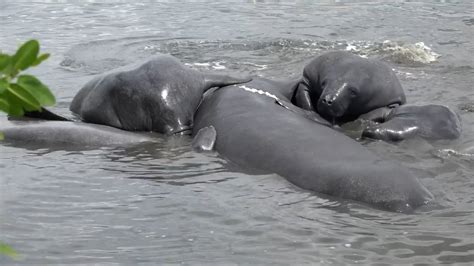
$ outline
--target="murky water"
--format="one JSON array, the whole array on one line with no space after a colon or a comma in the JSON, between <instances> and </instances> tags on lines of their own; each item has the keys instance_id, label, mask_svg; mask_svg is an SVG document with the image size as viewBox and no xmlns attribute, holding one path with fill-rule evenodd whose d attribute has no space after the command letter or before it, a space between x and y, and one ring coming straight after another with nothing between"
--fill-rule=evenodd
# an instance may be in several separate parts
<instances>
[{"instance_id":1,"label":"murky water","mask_svg":"<svg viewBox=\"0 0 474 266\"><path fill-rule=\"evenodd\" d=\"M0 240L11 244L22 256L20 263L38 264L115 262L129 264L144 262L197 264L239 263L244 264L341 264L472 263L474 259L474 32L474 9L472 1L318 1L300 1L150 1L142 4L123 1L100 3L93 1L48 1L32 3L0 1L0 49L13 51L20 42L33 38L39 39L44 50L53 54L52 58L33 72L49 85L58 97L57 112L68 114L68 105L79 88L94 75L147 57L158 52L171 54L199 70L258 75L272 78L297 76L310 58L328 50L350 50L361 55L380 58L393 65L406 91L409 102L446 104L456 110L462 116L464 131L460 140L434 143L414 139L396 145L380 142L363 142L367 147L392 160L397 160L413 170L436 197L437 204L411 215L384 212L356 203L326 197L298 189L276 175L254 176L233 172L220 157L192 153L189 137L164 138L152 145L78 150L66 147L0 146ZM0 264L14 262L2 256Z\"/></svg>"}]
</instances>

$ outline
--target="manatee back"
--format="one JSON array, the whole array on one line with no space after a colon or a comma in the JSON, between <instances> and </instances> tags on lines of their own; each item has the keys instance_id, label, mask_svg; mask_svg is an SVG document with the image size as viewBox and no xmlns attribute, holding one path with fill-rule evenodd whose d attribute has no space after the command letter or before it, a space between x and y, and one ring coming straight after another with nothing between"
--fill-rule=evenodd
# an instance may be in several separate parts
<instances>
[{"instance_id":1,"label":"manatee back","mask_svg":"<svg viewBox=\"0 0 474 266\"><path fill-rule=\"evenodd\" d=\"M418 127L418 136L428 139L455 139L459 137L461 133L461 121L459 115L448 107L443 105L427 104L429 105L404 105L397 108L389 115L388 120L393 121L397 121L407 127L412 126Z\"/></svg>"},{"instance_id":2,"label":"manatee back","mask_svg":"<svg viewBox=\"0 0 474 266\"><path fill-rule=\"evenodd\" d=\"M199 130L213 125L217 134L215 148L222 156L245 169L279 174L298 187L333 196L360 201L393 211L409 211L431 200L432 196L409 171L397 164L384 160L354 140L333 129L312 121L275 103L274 99L267 97L265 93L255 93L242 89L223 88L207 95L199 107L195 117L194 134L198 134ZM285 97L268 88L270 84L252 81L246 86L273 93L278 96Z\"/></svg>"},{"instance_id":3,"label":"manatee back","mask_svg":"<svg viewBox=\"0 0 474 266\"><path fill-rule=\"evenodd\" d=\"M151 142L155 140L149 136L125 131L111 127L86 123L65 121L22 121L18 122L0 122L0 131L4 134L6 142L14 142L15 144L32 145L47 145L51 147L66 145L66 147L88 147L93 146L97 147L104 146L117 146L134 144L144 142Z\"/></svg>"},{"instance_id":4,"label":"manatee back","mask_svg":"<svg viewBox=\"0 0 474 266\"><path fill-rule=\"evenodd\" d=\"M70 108L73 112L78 114L83 120L88 122L107 125L123 129L137 131L154 131L162 133L169 133L178 128L191 126L193 113L199 102L204 84L203 75L196 71L185 67L174 57L166 55L159 55L146 62L135 69L108 73L91 81L84 86L74 98Z\"/></svg>"}]
</instances>

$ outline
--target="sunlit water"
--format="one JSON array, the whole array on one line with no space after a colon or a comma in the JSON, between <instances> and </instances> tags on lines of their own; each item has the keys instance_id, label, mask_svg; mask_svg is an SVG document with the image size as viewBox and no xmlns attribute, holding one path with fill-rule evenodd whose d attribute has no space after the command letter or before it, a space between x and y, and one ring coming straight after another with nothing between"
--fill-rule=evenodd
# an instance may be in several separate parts
<instances>
[{"instance_id":1,"label":"sunlit water","mask_svg":"<svg viewBox=\"0 0 474 266\"><path fill-rule=\"evenodd\" d=\"M39 39L44 50L54 55L34 72L58 95L58 106L53 110L69 115L68 105L81 86L96 74L143 59L160 52L174 55L190 66L205 71L259 75L272 78L296 77L309 59L328 50L348 50L363 56L379 58L391 64L401 80L410 103L432 103L448 105L459 113L463 122L463 135L458 141L434 143L418 140L405 141L397 145L365 141L361 143L389 160L395 160L412 169L436 197L436 203L411 215L384 212L356 203L330 198L299 189L276 175L254 176L235 172L219 156L198 154L190 150L190 137L163 138L153 144L126 147L77 149L65 146L49 147L27 144L20 147L7 144L0 145L0 240L13 246L22 256L20 263L38 264L114 262L128 264L144 262L164 263L319 264L341 264L472 263L474 259L474 42L474 12L472 1L321 1L300 1L152 1L142 4L129 1L100 3L79 1L49 1L42 3L0 2L0 48L11 53L19 43L31 38ZM1 256L0 264L14 262Z\"/></svg>"}]
</instances>

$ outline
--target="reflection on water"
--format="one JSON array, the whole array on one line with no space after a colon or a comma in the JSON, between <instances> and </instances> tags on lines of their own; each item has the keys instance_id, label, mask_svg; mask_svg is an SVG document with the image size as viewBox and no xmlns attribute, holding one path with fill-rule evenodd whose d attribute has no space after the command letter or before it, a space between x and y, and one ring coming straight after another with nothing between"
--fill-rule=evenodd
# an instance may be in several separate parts
<instances>
[{"instance_id":1,"label":"reflection on water","mask_svg":"<svg viewBox=\"0 0 474 266\"><path fill-rule=\"evenodd\" d=\"M133 3L128 1L100 2L41 1L37 2L0 2L1 34L0 48L10 51L27 38L38 38L53 56L43 67L33 70L58 96L59 103L55 110L67 115L69 102L82 85L96 74L146 58L157 53L168 53L178 57L189 66L204 71L258 75L274 78L297 76L310 58L328 50L347 50L363 56L375 57L392 64L406 91L409 102L445 104L457 110L462 118L464 131L460 140L448 142L406 141L396 145L380 142L360 142L385 158L398 161L412 170L436 197L436 203L422 208L412 216L375 210L360 203L341 200L300 190L276 175L250 175L235 172L233 166L214 154L196 154L190 150L190 137L163 138L155 143L113 148L86 148L2 145L0 149L0 239L19 250L26 264L115 263L264 264L279 262L283 264L412 264L469 263L474 261L474 241L472 231L474 224L473 172L474 120L472 114L473 52L472 3L468 1L320 1L316 4L312 1L156 1L145 3ZM11 263L7 258L1 257L0 264Z\"/></svg>"}]
</instances>

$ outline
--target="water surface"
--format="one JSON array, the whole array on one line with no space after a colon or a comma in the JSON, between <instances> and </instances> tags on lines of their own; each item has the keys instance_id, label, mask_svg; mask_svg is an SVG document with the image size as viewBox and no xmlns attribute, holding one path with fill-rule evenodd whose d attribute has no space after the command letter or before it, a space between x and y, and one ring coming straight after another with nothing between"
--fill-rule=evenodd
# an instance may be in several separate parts
<instances>
[{"instance_id":1,"label":"water surface","mask_svg":"<svg viewBox=\"0 0 474 266\"><path fill-rule=\"evenodd\" d=\"M57 113L69 114L68 105L81 86L95 75L161 53L173 54L191 67L204 71L258 75L271 78L296 77L311 58L329 50L348 50L363 56L378 58L392 65L404 86L409 103L432 103L449 105L461 115L464 130L460 140L445 142L407 141L396 145L380 142L362 142L370 149L413 170L436 197L436 204L411 215L392 213L376 210L359 203L339 200L299 189L276 175L253 176L235 172L218 156L197 154L191 151L189 137L162 138L154 144L107 148L84 148L4 145L0 146L0 239L12 245L28 264L111 263L135 264L139 262L205 264L237 263L246 264L407 264L473 263L474 259L474 126L474 26L474 9L471 1L302 1L148 1L144 3L80 1L0 2L0 48L11 53L22 42L30 38L39 38L44 50L54 55L34 72L58 95ZM2 257L0 263L12 263L9 259Z\"/></svg>"}]
</instances>

